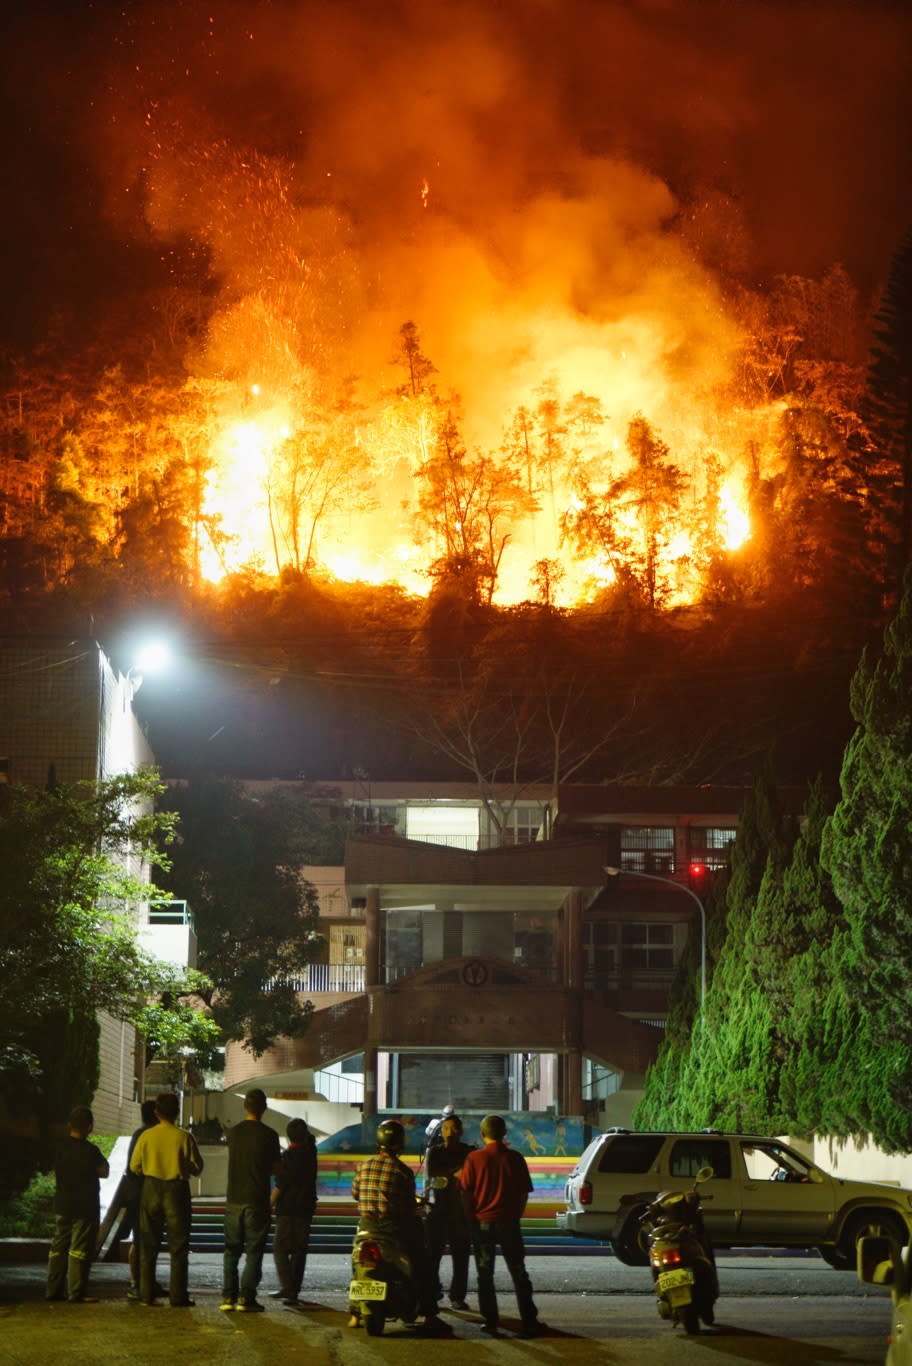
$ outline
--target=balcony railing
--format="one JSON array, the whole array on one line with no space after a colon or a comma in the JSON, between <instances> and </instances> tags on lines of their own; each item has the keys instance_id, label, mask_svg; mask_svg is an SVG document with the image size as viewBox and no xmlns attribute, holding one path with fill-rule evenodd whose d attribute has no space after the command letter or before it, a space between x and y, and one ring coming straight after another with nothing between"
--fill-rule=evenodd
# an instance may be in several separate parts
<instances>
[{"instance_id":1,"label":"balcony railing","mask_svg":"<svg viewBox=\"0 0 912 1366\"><path fill-rule=\"evenodd\" d=\"M297 992L304 994L327 993L360 993L364 991L364 965L344 965L310 964L303 974L282 979L282 985L290 985ZM278 984L278 979L271 979L266 985L267 990Z\"/></svg>"},{"instance_id":2,"label":"balcony railing","mask_svg":"<svg viewBox=\"0 0 912 1366\"><path fill-rule=\"evenodd\" d=\"M408 837L414 842L421 842L439 846L471 851L477 850L479 846L478 836L464 833L427 832L423 831L410 833Z\"/></svg>"}]
</instances>

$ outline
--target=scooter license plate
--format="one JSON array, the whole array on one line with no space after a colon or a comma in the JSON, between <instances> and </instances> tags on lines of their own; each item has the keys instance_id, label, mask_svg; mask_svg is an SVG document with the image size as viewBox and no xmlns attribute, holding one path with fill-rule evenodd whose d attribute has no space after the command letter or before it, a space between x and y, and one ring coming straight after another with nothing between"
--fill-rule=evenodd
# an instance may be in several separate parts
<instances>
[{"instance_id":1,"label":"scooter license plate","mask_svg":"<svg viewBox=\"0 0 912 1366\"><path fill-rule=\"evenodd\" d=\"M663 1294L683 1288L692 1286L694 1282L694 1274L691 1268L683 1268L662 1273L657 1277L657 1290Z\"/></svg>"},{"instance_id":2,"label":"scooter license plate","mask_svg":"<svg viewBox=\"0 0 912 1366\"><path fill-rule=\"evenodd\" d=\"M369 1280L352 1280L349 1289L349 1301L385 1300L387 1293L387 1283L383 1281Z\"/></svg>"}]
</instances>

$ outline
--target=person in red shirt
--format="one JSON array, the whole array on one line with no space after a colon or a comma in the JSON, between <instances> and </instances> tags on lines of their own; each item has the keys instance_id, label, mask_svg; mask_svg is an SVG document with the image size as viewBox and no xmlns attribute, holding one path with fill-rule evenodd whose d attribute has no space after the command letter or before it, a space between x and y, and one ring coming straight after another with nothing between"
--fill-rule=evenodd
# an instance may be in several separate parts
<instances>
[{"instance_id":1,"label":"person in red shirt","mask_svg":"<svg viewBox=\"0 0 912 1366\"><path fill-rule=\"evenodd\" d=\"M467 1215L472 1229L478 1284L479 1308L484 1318L483 1330L493 1337L498 1334L499 1318L494 1279L496 1252L499 1245L513 1282L521 1319L521 1336L527 1338L540 1336L546 1329L539 1319L533 1296L533 1288L524 1264L524 1246L520 1223L532 1184L525 1158L505 1145L506 1123L500 1115L487 1115L480 1127L485 1146L466 1155L459 1177Z\"/></svg>"}]
</instances>

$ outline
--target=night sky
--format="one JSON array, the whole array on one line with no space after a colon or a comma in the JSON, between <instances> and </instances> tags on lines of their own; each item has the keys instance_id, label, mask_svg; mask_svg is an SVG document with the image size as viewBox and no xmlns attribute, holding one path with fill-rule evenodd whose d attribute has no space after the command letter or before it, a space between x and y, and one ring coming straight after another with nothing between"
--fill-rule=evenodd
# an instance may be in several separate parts
<instances>
[{"instance_id":1,"label":"night sky","mask_svg":"<svg viewBox=\"0 0 912 1366\"><path fill-rule=\"evenodd\" d=\"M911 6L902 2L757 3L714 0L499 0L495 3L199 3L59 2L21 5L6 19L3 89L2 319L6 339L19 344L40 339L53 313L103 309L164 269L181 234L201 236L226 287L236 287L254 243L237 227L256 182L239 183L252 155L265 158L293 196L303 243L334 241L331 269L346 280L339 307L359 316L376 310L378 328L407 310L435 315L443 335L464 321L453 289L419 287L413 276L458 275L472 287L483 272L527 275L552 240L576 239L587 263L573 295L580 310L593 309L618 255L639 250L695 192L724 196L756 280L791 271L814 274L841 260L863 291L876 287L912 214ZM422 220L424 183L437 238L417 263L410 254Z\"/></svg>"}]
</instances>

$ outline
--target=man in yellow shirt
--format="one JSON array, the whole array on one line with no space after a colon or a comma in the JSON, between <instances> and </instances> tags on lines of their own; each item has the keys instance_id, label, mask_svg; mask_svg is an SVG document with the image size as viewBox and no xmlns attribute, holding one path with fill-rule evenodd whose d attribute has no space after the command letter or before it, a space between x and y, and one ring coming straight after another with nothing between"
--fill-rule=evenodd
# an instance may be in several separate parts
<instances>
[{"instance_id":1,"label":"man in yellow shirt","mask_svg":"<svg viewBox=\"0 0 912 1366\"><path fill-rule=\"evenodd\" d=\"M202 1173L203 1162L193 1136L177 1126L179 1100L176 1094L168 1092L158 1095L155 1105L159 1123L139 1136L130 1161L130 1170L144 1177L140 1206L142 1250L140 1266L140 1300L147 1305L155 1304L156 1265L166 1226L168 1235L170 1263L169 1301L172 1307L193 1307L194 1301L188 1297L188 1262L191 1216L190 1177Z\"/></svg>"}]
</instances>

